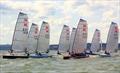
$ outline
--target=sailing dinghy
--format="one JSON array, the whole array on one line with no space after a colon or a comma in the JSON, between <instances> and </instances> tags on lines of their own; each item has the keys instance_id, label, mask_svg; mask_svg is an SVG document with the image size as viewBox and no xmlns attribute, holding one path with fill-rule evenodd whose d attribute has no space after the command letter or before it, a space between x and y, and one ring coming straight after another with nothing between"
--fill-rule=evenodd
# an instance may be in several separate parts
<instances>
[{"instance_id":1,"label":"sailing dinghy","mask_svg":"<svg viewBox=\"0 0 120 73\"><path fill-rule=\"evenodd\" d=\"M110 28L108 34L106 45L105 53L104 54L100 54L101 57L109 57L113 56L114 53L115 55L115 50L119 49L118 48L118 41L119 31L117 23L113 22L112 22L110 26Z\"/></svg>"},{"instance_id":2,"label":"sailing dinghy","mask_svg":"<svg viewBox=\"0 0 120 73\"><path fill-rule=\"evenodd\" d=\"M12 47L9 52L11 54L9 55L4 55L3 58L15 59L16 58L28 58L29 57L28 54L29 56L27 49L27 43L28 29L28 18L27 14L20 12L19 13L16 24L13 37L12 43Z\"/></svg>"},{"instance_id":3,"label":"sailing dinghy","mask_svg":"<svg viewBox=\"0 0 120 73\"><path fill-rule=\"evenodd\" d=\"M80 19L77 27L74 39L74 42L72 47L73 51L71 54L72 57L75 58L85 58L89 56L85 53L87 42L87 28L88 30L87 25L87 21L82 19Z\"/></svg>"},{"instance_id":4,"label":"sailing dinghy","mask_svg":"<svg viewBox=\"0 0 120 73\"><path fill-rule=\"evenodd\" d=\"M89 57L92 58L98 57L99 55L98 50L99 52L100 46L100 30L96 29L93 36L91 45L90 49L90 53L86 53L89 54Z\"/></svg>"},{"instance_id":5,"label":"sailing dinghy","mask_svg":"<svg viewBox=\"0 0 120 73\"><path fill-rule=\"evenodd\" d=\"M38 27L38 25L34 23L32 23L28 36L28 48L29 54L35 53L35 49L37 48L37 40L39 32Z\"/></svg>"},{"instance_id":6,"label":"sailing dinghy","mask_svg":"<svg viewBox=\"0 0 120 73\"><path fill-rule=\"evenodd\" d=\"M69 26L65 25L64 25L61 33L59 42L58 55L63 57L63 59L67 59L71 57L70 56L68 52L69 48L69 41L70 31Z\"/></svg>"},{"instance_id":7,"label":"sailing dinghy","mask_svg":"<svg viewBox=\"0 0 120 73\"><path fill-rule=\"evenodd\" d=\"M33 58L45 58L52 57L47 54L49 51L49 43L50 35L49 24L47 22L43 21L41 27L41 29L40 29L37 41L37 48L36 46L35 53L34 54L30 54L30 57Z\"/></svg>"},{"instance_id":8,"label":"sailing dinghy","mask_svg":"<svg viewBox=\"0 0 120 73\"><path fill-rule=\"evenodd\" d=\"M99 48L100 50L100 30L96 29L94 33L91 45L90 52L91 55L97 55L98 53Z\"/></svg>"}]
</instances>

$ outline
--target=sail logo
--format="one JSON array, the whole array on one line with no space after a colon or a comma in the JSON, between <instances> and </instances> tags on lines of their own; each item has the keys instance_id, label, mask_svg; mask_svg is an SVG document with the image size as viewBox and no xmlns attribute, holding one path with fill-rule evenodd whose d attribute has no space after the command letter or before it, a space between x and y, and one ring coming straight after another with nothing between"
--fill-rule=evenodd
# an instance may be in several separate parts
<instances>
[{"instance_id":1,"label":"sail logo","mask_svg":"<svg viewBox=\"0 0 120 73\"><path fill-rule=\"evenodd\" d=\"M84 24L83 27L83 38L87 38L87 25Z\"/></svg>"},{"instance_id":2,"label":"sail logo","mask_svg":"<svg viewBox=\"0 0 120 73\"><path fill-rule=\"evenodd\" d=\"M28 34L28 20L29 19L25 18L23 23L24 23L23 33L26 34Z\"/></svg>"},{"instance_id":3,"label":"sail logo","mask_svg":"<svg viewBox=\"0 0 120 73\"><path fill-rule=\"evenodd\" d=\"M49 31L49 30L47 25L45 28L46 33L47 32Z\"/></svg>"},{"instance_id":4,"label":"sail logo","mask_svg":"<svg viewBox=\"0 0 120 73\"><path fill-rule=\"evenodd\" d=\"M23 32L24 34L28 34L28 29L27 28L23 28Z\"/></svg>"},{"instance_id":5,"label":"sail logo","mask_svg":"<svg viewBox=\"0 0 120 73\"><path fill-rule=\"evenodd\" d=\"M119 30L117 26L116 25L115 29L116 34Z\"/></svg>"},{"instance_id":6,"label":"sail logo","mask_svg":"<svg viewBox=\"0 0 120 73\"><path fill-rule=\"evenodd\" d=\"M38 26L37 28L36 26L34 34L35 32L34 37L36 40L38 37Z\"/></svg>"},{"instance_id":7,"label":"sail logo","mask_svg":"<svg viewBox=\"0 0 120 73\"><path fill-rule=\"evenodd\" d=\"M28 19L26 17L24 20L24 26L27 27L28 27Z\"/></svg>"},{"instance_id":8,"label":"sail logo","mask_svg":"<svg viewBox=\"0 0 120 73\"><path fill-rule=\"evenodd\" d=\"M114 35L114 38L117 39L118 39L118 34L119 30L117 26L114 28L114 33L115 31Z\"/></svg>"},{"instance_id":9,"label":"sail logo","mask_svg":"<svg viewBox=\"0 0 120 73\"><path fill-rule=\"evenodd\" d=\"M66 32L67 32L66 35L66 40L69 40L69 29L67 29Z\"/></svg>"},{"instance_id":10,"label":"sail logo","mask_svg":"<svg viewBox=\"0 0 120 73\"><path fill-rule=\"evenodd\" d=\"M83 31L85 31L86 33L87 27L86 25L85 25L83 25Z\"/></svg>"},{"instance_id":11,"label":"sail logo","mask_svg":"<svg viewBox=\"0 0 120 73\"><path fill-rule=\"evenodd\" d=\"M98 37L100 37L100 33L98 31Z\"/></svg>"},{"instance_id":12,"label":"sail logo","mask_svg":"<svg viewBox=\"0 0 120 73\"><path fill-rule=\"evenodd\" d=\"M35 34L39 33L38 32L38 28L35 29Z\"/></svg>"}]
</instances>

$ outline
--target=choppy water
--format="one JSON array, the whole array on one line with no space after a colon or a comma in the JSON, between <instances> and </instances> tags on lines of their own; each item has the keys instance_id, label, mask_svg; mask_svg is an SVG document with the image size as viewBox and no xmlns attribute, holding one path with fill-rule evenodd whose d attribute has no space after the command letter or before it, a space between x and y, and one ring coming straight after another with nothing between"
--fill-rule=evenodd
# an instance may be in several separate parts
<instances>
[{"instance_id":1,"label":"choppy water","mask_svg":"<svg viewBox=\"0 0 120 73\"><path fill-rule=\"evenodd\" d=\"M33 59L4 59L0 58L0 71L1 71L0 73L23 73L21 72L26 73L120 73L120 57L113 57L109 58L91 58L81 59L77 59L63 60L59 58L55 58Z\"/></svg>"}]
</instances>

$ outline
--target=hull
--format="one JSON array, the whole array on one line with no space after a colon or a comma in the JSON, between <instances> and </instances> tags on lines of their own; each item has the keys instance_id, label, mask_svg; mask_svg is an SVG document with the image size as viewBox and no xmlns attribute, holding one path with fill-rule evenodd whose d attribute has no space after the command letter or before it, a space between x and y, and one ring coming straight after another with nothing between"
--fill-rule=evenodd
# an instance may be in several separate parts
<instances>
[{"instance_id":1,"label":"hull","mask_svg":"<svg viewBox=\"0 0 120 73\"><path fill-rule=\"evenodd\" d=\"M71 58L71 56L69 55L64 56L66 55L57 55L53 57L55 57L55 58L67 60Z\"/></svg>"},{"instance_id":2,"label":"hull","mask_svg":"<svg viewBox=\"0 0 120 73\"><path fill-rule=\"evenodd\" d=\"M105 55L98 55L101 57L111 57L111 55L103 54Z\"/></svg>"},{"instance_id":3,"label":"hull","mask_svg":"<svg viewBox=\"0 0 120 73\"><path fill-rule=\"evenodd\" d=\"M71 58L71 56L63 56L63 59L66 60Z\"/></svg>"},{"instance_id":4,"label":"hull","mask_svg":"<svg viewBox=\"0 0 120 73\"><path fill-rule=\"evenodd\" d=\"M119 57L120 55L120 53L118 52L114 53L106 54L101 54L98 56L103 57Z\"/></svg>"},{"instance_id":5,"label":"hull","mask_svg":"<svg viewBox=\"0 0 120 73\"><path fill-rule=\"evenodd\" d=\"M30 58L46 58L53 57L46 54L32 54L31 53Z\"/></svg>"},{"instance_id":6,"label":"hull","mask_svg":"<svg viewBox=\"0 0 120 73\"><path fill-rule=\"evenodd\" d=\"M89 56L89 55L81 53L82 54L72 54L71 57L75 59L86 58L90 57Z\"/></svg>"},{"instance_id":7,"label":"hull","mask_svg":"<svg viewBox=\"0 0 120 73\"><path fill-rule=\"evenodd\" d=\"M68 53L61 53L63 54L59 54L57 57L65 60L68 59L72 58L71 57Z\"/></svg>"},{"instance_id":8,"label":"hull","mask_svg":"<svg viewBox=\"0 0 120 73\"><path fill-rule=\"evenodd\" d=\"M99 55L89 55L90 58L95 58L99 57Z\"/></svg>"},{"instance_id":9,"label":"hull","mask_svg":"<svg viewBox=\"0 0 120 73\"><path fill-rule=\"evenodd\" d=\"M8 55L10 56L4 55L3 54L3 59L12 59L23 58L29 58L29 56L14 56Z\"/></svg>"}]
</instances>

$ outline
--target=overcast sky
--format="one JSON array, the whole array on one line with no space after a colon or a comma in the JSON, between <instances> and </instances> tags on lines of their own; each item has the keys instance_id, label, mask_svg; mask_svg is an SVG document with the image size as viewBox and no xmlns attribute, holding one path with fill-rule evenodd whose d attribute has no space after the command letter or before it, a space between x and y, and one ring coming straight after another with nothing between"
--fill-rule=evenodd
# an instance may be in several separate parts
<instances>
[{"instance_id":1,"label":"overcast sky","mask_svg":"<svg viewBox=\"0 0 120 73\"><path fill-rule=\"evenodd\" d=\"M87 20L88 26L88 42L91 42L93 35L94 32L96 28L100 30L101 32L101 38L104 43L106 42L108 32L111 22L113 21L117 23L120 30L120 0L73 0L75 1L69 0L48 0L44 1L40 0L19 0L0 0L0 44L10 44L12 43L12 39L15 26L18 14L20 11L25 13L28 14L29 20L29 25L31 25L31 23L35 23L39 25L39 29L43 20L47 21L50 25L50 44L58 44L61 31L64 24L65 24L71 27L69 28L72 29L72 27L76 27L80 18ZM119 38L120 38L120 34L119 33ZM120 43L120 39L119 40Z\"/></svg>"}]
</instances>

